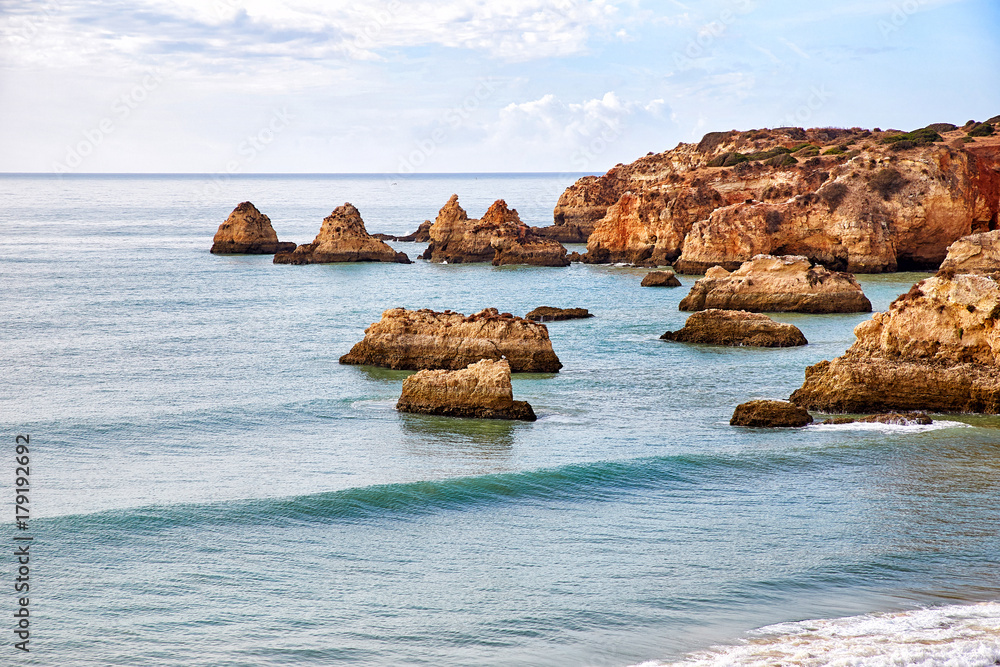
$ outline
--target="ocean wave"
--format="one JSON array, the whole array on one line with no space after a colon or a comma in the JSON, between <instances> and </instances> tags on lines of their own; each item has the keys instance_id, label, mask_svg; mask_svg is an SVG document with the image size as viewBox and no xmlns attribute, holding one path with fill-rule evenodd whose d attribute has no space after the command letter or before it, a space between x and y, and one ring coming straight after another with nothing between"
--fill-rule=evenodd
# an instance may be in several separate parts
<instances>
[{"instance_id":1,"label":"ocean wave","mask_svg":"<svg viewBox=\"0 0 1000 667\"><path fill-rule=\"evenodd\" d=\"M1000 601L967 605L956 605L894 613L883 613L841 618L782 623L755 630L739 645L715 648L692 654L681 662L645 662L638 667L772 667L776 665L804 667L983 667L1000 662Z\"/></svg>"}]
</instances>

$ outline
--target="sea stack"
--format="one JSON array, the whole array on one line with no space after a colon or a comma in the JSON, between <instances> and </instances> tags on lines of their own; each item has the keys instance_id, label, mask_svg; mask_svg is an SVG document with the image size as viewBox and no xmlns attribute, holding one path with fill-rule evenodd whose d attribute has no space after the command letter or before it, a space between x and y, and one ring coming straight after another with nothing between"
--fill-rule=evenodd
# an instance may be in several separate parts
<instances>
[{"instance_id":1,"label":"sea stack","mask_svg":"<svg viewBox=\"0 0 1000 667\"><path fill-rule=\"evenodd\" d=\"M1000 414L1000 309L1000 285L995 277L943 272L937 276L920 281L907 293L894 301L887 312L877 313L854 329L856 340L845 354L832 361L823 361L806 369L804 385L792 394L791 400L800 406L825 412L872 413L891 411L917 411Z\"/></svg>"},{"instance_id":2,"label":"sea stack","mask_svg":"<svg viewBox=\"0 0 1000 667\"><path fill-rule=\"evenodd\" d=\"M429 229L429 246L421 257L433 262L458 263L490 262L494 265L517 264L565 267L570 263L566 256L566 249L558 242L537 237L520 219L516 209L509 209L503 200L496 200L481 219L470 219L459 203L457 195L452 195Z\"/></svg>"},{"instance_id":3,"label":"sea stack","mask_svg":"<svg viewBox=\"0 0 1000 667\"><path fill-rule=\"evenodd\" d=\"M370 235L366 229L360 213L352 204L346 203L333 211L330 216L324 219L319 233L312 243L298 246L294 251L277 254L274 259L275 264L311 264L349 262L391 262L409 264L410 260L405 254L394 250L384 242Z\"/></svg>"},{"instance_id":4,"label":"sea stack","mask_svg":"<svg viewBox=\"0 0 1000 667\"><path fill-rule=\"evenodd\" d=\"M438 312L426 309L416 311L396 308L384 312L380 321L366 328L364 339L353 346L350 352L339 359L342 364L366 365L405 370L460 370L483 359L498 360L506 358L513 372L555 373L563 366L552 348L546 326L490 308L469 316L450 311Z\"/></svg>"},{"instance_id":5,"label":"sea stack","mask_svg":"<svg viewBox=\"0 0 1000 667\"><path fill-rule=\"evenodd\" d=\"M422 370L404 380L401 396L395 407L402 412L487 419L535 421L536 415L528 402L513 400L510 366L505 358L498 361L484 359L461 370Z\"/></svg>"},{"instance_id":6,"label":"sea stack","mask_svg":"<svg viewBox=\"0 0 1000 667\"><path fill-rule=\"evenodd\" d=\"M214 237L210 252L214 254L271 254L294 250L296 244L289 242L280 242L269 218L258 210L251 202L247 201L239 204L219 227Z\"/></svg>"},{"instance_id":7,"label":"sea stack","mask_svg":"<svg viewBox=\"0 0 1000 667\"><path fill-rule=\"evenodd\" d=\"M787 427L802 427L812 423L813 419L808 411L797 405L786 401L764 400L755 400L737 406L731 419L730 425L738 426L764 428Z\"/></svg>"},{"instance_id":8,"label":"sea stack","mask_svg":"<svg viewBox=\"0 0 1000 667\"><path fill-rule=\"evenodd\" d=\"M683 328L677 331L664 333L660 339L678 342L731 346L762 347L774 348L802 346L807 344L806 338L798 328L790 324L777 322L763 314L728 310L709 309L695 313L688 318Z\"/></svg>"},{"instance_id":9,"label":"sea stack","mask_svg":"<svg viewBox=\"0 0 1000 667\"><path fill-rule=\"evenodd\" d=\"M731 273L720 267L711 267L703 279L697 280L690 292L679 304L680 310L695 311L711 308L760 312L847 313L854 312L871 312L871 305L855 278L850 274L830 271L821 266L813 266L807 258L800 256L781 256L758 255Z\"/></svg>"}]
</instances>

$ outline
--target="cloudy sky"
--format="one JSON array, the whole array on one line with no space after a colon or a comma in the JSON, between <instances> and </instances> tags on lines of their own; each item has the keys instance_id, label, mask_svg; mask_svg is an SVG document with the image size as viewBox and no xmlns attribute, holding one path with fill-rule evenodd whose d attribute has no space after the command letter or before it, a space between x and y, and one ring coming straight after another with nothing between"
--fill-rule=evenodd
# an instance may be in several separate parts
<instances>
[{"instance_id":1,"label":"cloudy sky","mask_svg":"<svg viewBox=\"0 0 1000 667\"><path fill-rule=\"evenodd\" d=\"M1000 113L1000 2L993 0L374 0L343 2L339 0L0 0L0 172L319 172L604 171L615 164L699 138L707 131L793 125L915 129L931 122L981 120Z\"/></svg>"}]
</instances>

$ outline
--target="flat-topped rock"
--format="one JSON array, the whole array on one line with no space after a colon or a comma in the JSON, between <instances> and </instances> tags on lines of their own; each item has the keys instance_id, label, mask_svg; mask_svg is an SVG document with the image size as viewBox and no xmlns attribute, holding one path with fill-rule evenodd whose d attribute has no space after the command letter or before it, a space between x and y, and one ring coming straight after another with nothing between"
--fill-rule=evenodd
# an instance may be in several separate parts
<instances>
[{"instance_id":1,"label":"flat-topped rock","mask_svg":"<svg viewBox=\"0 0 1000 667\"><path fill-rule=\"evenodd\" d=\"M536 421L536 415L528 402L513 400L510 365L505 359L494 361L485 359L460 370L423 370L405 379L396 409L403 412L473 418Z\"/></svg>"},{"instance_id":2,"label":"flat-topped rock","mask_svg":"<svg viewBox=\"0 0 1000 667\"><path fill-rule=\"evenodd\" d=\"M641 287L678 287L683 286L674 271L669 270L665 271L653 271L648 273L641 282Z\"/></svg>"},{"instance_id":3,"label":"flat-topped rock","mask_svg":"<svg viewBox=\"0 0 1000 667\"><path fill-rule=\"evenodd\" d=\"M568 266L570 262L566 257L566 249L558 242L537 236L520 219L516 209L509 209L503 200L495 201L481 219L470 219L465 211L459 204L457 195L452 195L429 229L429 245L421 257L433 262L460 263L489 262L496 266L510 264L525 264L543 266Z\"/></svg>"},{"instance_id":4,"label":"flat-topped rock","mask_svg":"<svg viewBox=\"0 0 1000 667\"><path fill-rule=\"evenodd\" d=\"M364 339L353 346L350 352L339 359L342 364L368 365L405 370L439 369L458 370L484 359L499 360L506 357L513 372L558 372L562 365L554 351L545 325L490 308L469 316L449 311L395 309L384 311L381 320L366 328Z\"/></svg>"},{"instance_id":5,"label":"flat-topped rock","mask_svg":"<svg viewBox=\"0 0 1000 667\"><path fill-rule=\"evenodd\" d=\"M405 254L394 250L384 242L374 237L368 233L358 209L348 202L333 211L330 216L324 219L319 233L311 244L300 245L292 252L277 254L274 259L275 264L310 264L352 262L391 262L409 264L410 260Z\"/></svg>"},{"instance_id":6,"label":"flat-topped rock","mask_svg":"<svg viewBox=\"0 0 1000 667\"><path fill-rule=\"evenodd\" d=\"M732 346L763 347L775 348L800 346L808 344L806 338L798 328L790 324L776 322L763 314L740 311L710 309L694 313L688 318L683 328L677 331L664 333L660 339L680 342Z\"/></svg>"},{"instance_id":7,"label":"flat-topped rock","mask_svg":"<svg viewBox=\"0 0 1000 667\"><path fill-rule=\"evenodd\" d=\"M239 204L219 227L214 237L210 252L214 254L270 254L294 250L296 244L289 242L280 242L269 218L258 210L250 201Z\"/></svg>"},{"instance_id":8,"label":"flat-topped rock","mask_svg":"<svg viewBox=\"0 0 1000 667\"><path fill-rule=\"evenodd\" d=\"M537 322L560 321L576 319L584 319L594 317L588 309L580 308L560 308L545 306L541 306L531 311L525 315L525 318Z\"/></svg>"},{"instance_id":9,"label":"flat-topped rock","mask_svg":"<svg viewBox=\"0 0 1000 667\"><path fill-rule=\"evenodd\" d=\"M941 266L941 270L956 273L990 274L1000 272L1000 230L974 234L963 237L949 246L947 255Z\"/></svg>"},{"instance_id":10,"label":"flat-topped rock","mask_svg":"<svg viewBox=\"0 0 1000 667\"><path fill-rule=\"evenodd\" d=\"M753 400L737 406L731 419L730 425L737 426L765 428L770 427L801 427L812 423L813 419L808 411L790 402L770 400Z\"/></svg>"},{"instance_id":11,"label":"flat-topped rock","mask_svg":"<svg viewBox=\"0 0 1000 667\"><path fill-rule=\"evenodd\" d=\"M821 423L825 425L837 425L859 423L876 423L901 426L928 425L933 423L933 419L923 412L911 412L907 413L893 412L855 418L851 417L837 417L826 419Z\"/></svg>"},{"instance_id":12,"label":"flat-topped rock","mask_svg":"<svg viewBox=\"0 0 1000 667\"><path fill-rule=\"evenodd\" d=\"M1000 309L1000 285L995 277L963 274L953 276L943 273L919 282L906 294L894 301L887 312L877 313L854 329L856 340L843 356L806 368L804 385L792 394L791 400L804 407L825 412L861 414L891 411L917 411L1000 414Z\"/></svg>"},{"instance_id":13,"label":"flat-topped rock","mask_svg":"<svg viewBox=\"0 0 1000 667\"><path fill-rule=\"evenodd\" d=\"M844 313L851 312L871 312L871 305L855 278L850 274L830 271L821 266L813 266L806 257L758 255L731 273L720 267L712 267L703 279L697 280L690 292L680 303L680 310L695 311L711 308L765 312Z\"/></svg>"}]
</instances>

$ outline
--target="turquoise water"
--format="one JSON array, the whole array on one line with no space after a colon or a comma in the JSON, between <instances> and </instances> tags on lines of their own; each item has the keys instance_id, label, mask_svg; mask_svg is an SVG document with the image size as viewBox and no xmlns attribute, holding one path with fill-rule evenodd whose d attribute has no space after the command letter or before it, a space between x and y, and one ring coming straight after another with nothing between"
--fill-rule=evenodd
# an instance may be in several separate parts
<instances>
[{"instance_id":1,"label":"turquoise water","mask_svg":"<svg viewBox=\"0 0 1000 667\"><path fill-rule=\"evenodd\" d=\"M348 200L358 206L371 232L405 233L431 218L454 191L473 218L502 196L531 225L549 224L555 199L575 175L239 177L215 184L196 177L2 177L0 284L4 285L0 329L2 438L32 434L32 665L630 665L646 661L673 661L715 645L739 645L749 632L771 624L919 609L976 609L1000 598L1000 419L985 417L944 418L931 427L819 426L787 431L740 429L727 425L736 404L754 398L785 398L801 384L805 366L843 353L865 315L775 315L802 328L811 345L785 350L728 349L660 342L659 335L684 323L677 306L693 279L678 289L639 288L643 270L610 266L556 268L413 265L274 266L268 257L216 257L207 252L216 228L238 202L249 199L271 218L281 240L309 242L330 210ZM500 423L399 414L393 409L406 373L336 363L385 309L398 306L472 312L489 306L521 315L539 305L589 308L596 318L547 325L564 370L555 375L515 375L514 396L534 405L538 423ZM877 311L926 274L858 276ZM962 664L989 664L1000 656L1000 632L987 641L990 662L954 643ZM395 243L414 259L423 245ZM14 463L0 485L9 496ZM15 596L8 592L0 603L12 612ZM4 524L0 537L9 545L13 527ZM9 556L0 577L14 577Z\"/></svg>"}]
</instances>

